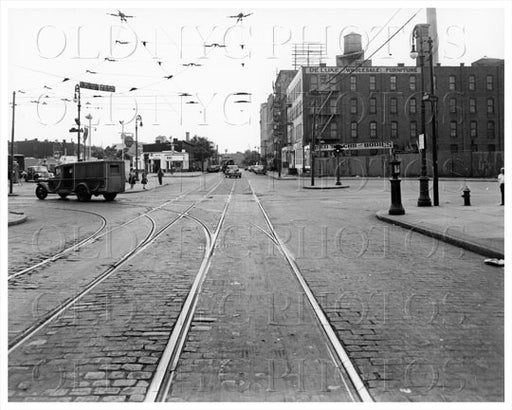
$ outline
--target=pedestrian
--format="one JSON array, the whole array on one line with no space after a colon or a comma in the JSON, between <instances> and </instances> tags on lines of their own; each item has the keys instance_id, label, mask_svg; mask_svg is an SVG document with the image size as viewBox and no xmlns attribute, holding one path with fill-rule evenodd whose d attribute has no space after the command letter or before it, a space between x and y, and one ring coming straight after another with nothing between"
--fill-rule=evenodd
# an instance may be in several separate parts
<instances>
[{"instance_id":1,"label":"pedestrian","mask_svg":"<svg viewBox=\"0 0 512 410\"><path fill-rule=\"evenodd\" d=\"M164 174L163 170L161 169L163 168L159 168L159 169L157 173L157 174L159 185L162 185L162 178Z\"/></svg>"},{"instance_id":2,"label":"pedestrian","mask_svg":"<svg viewBox=\"0 0 512 410\"><path fill-rule=\"evenodd\" d=\"M130 167L129 178L129 183L131 188L129 189L133 189L135 182L135 172L132 167L131 169Z\"/></svg>"},{"instance_id":3,"label":"pedestrian","mask_svg":"<svg viewBox=\"0 0 512 410\"><path fill-rule=\"evenodd\" d=\"M145 170L143 170L141 179L141 183L142 183L144 191L146 189L147 179L147 175Z\"/></svg>"},{"instance_id":4,"label":"pedestrian","mask_svg":"<svg viewBox=\"0 0 512 410\"><path fill-rule=\"evenodd\" d=\"M505 190L504 186L505 182L504 168L501 168L500 173L498 176L498 181L500 189L501 195L501 201L500 205L503 206L504 204L505 199L505 195L504 190Z\"/></svg>"}]
</instances>

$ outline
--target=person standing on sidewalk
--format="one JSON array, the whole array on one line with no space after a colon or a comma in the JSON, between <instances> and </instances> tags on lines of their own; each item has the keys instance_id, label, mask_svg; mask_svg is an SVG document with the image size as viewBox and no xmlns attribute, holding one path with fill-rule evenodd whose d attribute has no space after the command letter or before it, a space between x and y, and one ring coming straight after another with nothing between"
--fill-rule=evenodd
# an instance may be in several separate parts
<instances>
[{"instance_id":1,"label":"person standing on sidewalk","mask_svg":"<svg viewBox=\"0 0 512 410\"><path fill-rule=\"evenodd\" d=\"M504 168L501 168L501 171L499 175L498 176L498 181L500 189L501 195L501 201L500 205L504 205L505 198L504 189L505 179L504 172Z\"/></svg>"},{"instance_id":2,"label":"person standing on sidewalk","mask_svg":"<svg viewBox=\"0 0 512 410\"><path fill-rule=\"evenodd\" d=\"M144 191L146 189L147 179L147 175L145 170L143 170L141 178L141 183L143 186Z\"/></svg>"},{"instance_id":3,"label":"person standing on sidewalk","mask_svg":"<svg viewBox=\"0 0 512 410\"><path fill-rule=\"evenodd\" d=\"M129 178L130 189L133 189L135 182L135 175L136 175L134 170L132 169L134 168L130 168L129 177Z\"/></svg>"},{"instance_id":4,"label":"person standing on sidewalk","mask_svg":"<svg viewBox=\"0 0 512 410\"><path fill-rule=\"evenodd\" d=\"M164 174L162 168L158 168L160 169L158 170L157 174L159 185L162 185L162 178Z\"/></svg>"}]
</instances>

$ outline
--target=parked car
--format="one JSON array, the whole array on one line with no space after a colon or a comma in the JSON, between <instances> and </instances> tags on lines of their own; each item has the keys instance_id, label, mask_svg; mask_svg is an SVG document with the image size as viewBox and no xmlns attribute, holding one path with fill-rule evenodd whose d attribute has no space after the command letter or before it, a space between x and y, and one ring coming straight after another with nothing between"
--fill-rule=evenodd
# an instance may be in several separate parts
<instances>
[{"instance_id":1,"label":"parked car","mask_svg":"<svg viewBox=\"0 0 512 410\"><path fill-rule=\"evenodd\" d=\"M241 178L241 171L237 165L228 165L225 173L225 177L228 178L233 178L231 177L237 178Z\"/></svg>"},{"instance_id":2,"label":"parked car","mask_svg":"<svg viewBox=\"0 0 512 410\"><path fill-rule=\"evenodd\" d=\"M35 193L39 199L44 200L49 193L56 193L63 199L72 194L76 194L79 201L86 202L90 200L92 196L103 195L106 201L110 201L114 200L117 194L125 191L125 175L124 162L117 160L107 160L103 161L92 161L63 164L56 167L55 172L56 176L45 181L40 180L37 185Z\"/></svg>"},{"instance_id":3,"label":"parked car","mask_svg":"<svg viewBox=\"0 0 512 410\"><path fill-rule=\"evenodd\" d=\"M209 165L207 168L207 172L219 172L220 170L220 165Z\"/></svg>"},{"instance_id":4,"label":"parked car","mask_svg":"<svg viewBox=\"0 0 512 410\"><path fill-rule=\"evenodd\" d=\"M266 174L266 167L263 165L254 165L252 171L253 172L256 174L262 174L262 175Z\"/></svg>"},{"instance_id":5,"label":"parked car","mask_svg":"<svg viewBox=\"0 0 512 410\"><path fill-rule=\"evenodd\" d=\"M30 166L29 168L28 166L25 176L25 180L28 181L33 181L46 180L51 177L50 176L48 169L44 166Z\"/></svg>"}]
</instances>

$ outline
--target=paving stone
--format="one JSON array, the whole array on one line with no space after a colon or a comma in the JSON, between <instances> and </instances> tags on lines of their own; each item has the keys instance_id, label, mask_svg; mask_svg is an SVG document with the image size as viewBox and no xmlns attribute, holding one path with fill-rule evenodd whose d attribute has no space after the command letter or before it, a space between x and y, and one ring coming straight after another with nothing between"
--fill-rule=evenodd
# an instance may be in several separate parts
<instances>
[{"instance_id":1,"label":"paving stone","mask_svg":"<svg viewBox=\"0 0 512 410\"><path fill-rule=\"evenodd\" d=\"M121 389L116 387L100 387L94 389L94 394L99 395L114 395L119 393Z\"/></svg>"},{"instance_id":2,"label":"paving stone","mask_svg":"<svg viewBox=\"0 0 512 410\"><path fill-rule=\"evenodd\" d=\"M97 396L78 396L80 397L76 397L74 401L77 402L93 402L98 401L99 397Z\"/></svg>"},{"instance_id":3,"label":"paving stone","mask_svg":"<svg viewBox=\"0 0 512 410\"><path fill-rule=\"evenodd\" d=\"M68 394L73 396L76 395L90 395L92 390L93 389L86 387L82 387L84 388L77 388L71 389Z\"/></svg>"},{"instance_id":4,"label":"paving stone","mask_svg":"<svg viewBox=\"0 0 512 410\"><path fill-rule=\"evenodd\" d=\"M154 364L160 361L159 360L159 359L155 357L141 357L138 359L138 363L149 364Z\"/></svg>"},{"instance_id":5,"label":"paving stone","mask_svg":"<svg viewBox=\"0 0 512 410\"><path fill-rule=\"evenodd\" d=\"M135 379L126 380L124 379L118 379L120 380L115 380L112 384L113 387L127 387L134 386L137 382L137 380Z\"/></svg>"},{"instance_id":6,"label":"paving stone","mask_svg":"<svg viewBox=\"0 0 512 410\"><path fill-rule=\"evenodd\" d=\"M105 372L89 372L85 374L84 378L87 379L95 379L93 380L101 379L105 378L106 375Z\"/></svg>"},{"instance_id":7,"label":"paving stone","mask_svg":"<svg viewBox=\"0 0 512 410\"><path fill-rule=\"evenodd\" d=\"M123 402L126 400L126 396L103 396L101 399L102 402Z\"/></svg>"},{"instance_id":8,"label":"paving stone","mask_svg":"<svg viewBox=\"0 0 512 410\"><path fill-rule=\"evenodd\" d=\"M143 402L145 399L145 395L139 394L134 394L136 395L132 395L129 397L129 401L136 402Z\"/></svg>"},{"instance_id":9,"label":"paving stone","mask_svg":"<svg viewBox=\"0 0 512 410\"><path fill-rule=\"evenodd\" d=\"M128 374L128 379L149 379L152 377L152 373L150 372L139 371L135 372L132 372Z\"/></svg>"},{"instance_id":10,"label":"paving stone","mask_svg":"<svg viewBox=\"0 0 512 410\"><path fill-rule=\"evenodd\" d=\"M143 365L141 364L124 364L122 367L123 370L132 371L138 371L142 370Z\"/></svg>"}]
</instances>

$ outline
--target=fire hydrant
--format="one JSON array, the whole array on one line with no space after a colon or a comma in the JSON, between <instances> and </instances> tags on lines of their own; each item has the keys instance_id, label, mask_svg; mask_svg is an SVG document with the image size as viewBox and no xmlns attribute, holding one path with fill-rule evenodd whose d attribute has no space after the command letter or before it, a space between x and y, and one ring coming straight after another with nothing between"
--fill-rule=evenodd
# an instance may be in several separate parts
<instances>
[{"instance_id":1,"label":"fire hydrant","mask_svg":"<svg viewBox=\"0 0 512 410\"><path fill-rule=\"evenodd\" d=\"M464 198L464 206L469 206L471 205L470 200L470 192L471 192L468 186L466 185L463 191L462 197Z\"/></svg>"}]
</instances>

